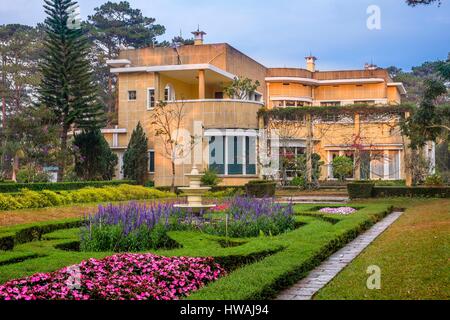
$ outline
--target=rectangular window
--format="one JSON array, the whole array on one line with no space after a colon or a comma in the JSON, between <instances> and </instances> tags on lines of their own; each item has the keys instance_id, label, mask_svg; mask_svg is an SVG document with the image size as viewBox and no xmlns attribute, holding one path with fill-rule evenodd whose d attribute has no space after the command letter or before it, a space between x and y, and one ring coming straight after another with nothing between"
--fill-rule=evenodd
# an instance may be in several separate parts
<instances>
[{"instance_id":1,"label":"rectangular window","mask_svg":"<svg viewBox=\"0 0 450 320\"><path fill-rule=\"evenodd\" d=\"M149 153L149 173L155 173L155 152L152 150L150 150Z\"/></svg>"},{"instance_id":2,"label":"rectangular window","mask_svg":"<svg viewBox=\"0 0 450 320\"><path fill-rule=\"evenodd\" d=\"M219 136L217 137L210 137L209 142L209 168L215 172L220 175L225 175L225 137Z\"/></svg>"},{"instance_id":3,"label":"rectangular window","mask_svg":"<svg viewBox=\"0 0 450 320\"><path fill-rule=\"evenodd\" d=\"M148 91L148 105L147 105L149 110L155 108L156 104L155 97L155 89L153 88L149 88Z\"/></svg>"},{"instance_id":4,"label":"rectangular window","mask_svg":"<svg viewBox=\"0 0 450 320\"><path fill-rule=\"evenodd\" d=\"M137 92L134 90L130 90L132 91L128 91L128 99L129 101L133 101L137 100Z\"/></svg>"},{"instance_id":5,"label":"rectangular window","mask_svg":"<svg viewBox=\"0 0 450 320\"><path fill-rule=\"evenodd\" d=\"M389 151L389 179L394 180L400 180L400 153L397 151Z\"/></svg>"},{"instance_id":6,"label":"rectangular window","mask_svg":"<svg viewBox=\"0 0 450 320\"><path fill-rule=\"evenodd\" d=\"M230 135L228 136L209 136L209 168L215 171L220 175L230 176L237 175L257 175L257 136L236 136Z\"/></svg>"},{"instance_id":7,"label":"rectangular window","mask_svg":"<svg viewBox=\"0 0 450 320\"><path fill-rule=\"evenodd\" d=\"M321 106L327 107L334 106L340 106L341 104L341 102L337 101L331 101L329 102L321 102Z\"/></svg>"},{"instance_id":8,"label":"rectangular window","mask_svg":"<svg viewBox=\"0 0 450 320\"><path fill-rule=\"evenodd\" d=\"M384 169L385 167L384 151L377 151L376 152L372 152L371 159L372 157L371 164L371 171L372 179L375 180L379 180L384 179L385 173Z\"/></svg>"},{"instance_id":9,"label":"rectangular window","mask_svg":"<svg viewBox=\"0 0 450 320\"><path fill-rule=\"evenodd\" d=\"M222 92L215 92L215 99L224 99L224 93Z\"/></svg>"},{"instance_id":10,"label":"rectangular window","mask_svg":"<svg viewBox=\"0 0 450 320\"><path fill-rule=\"evenodd\" d=\"M231 136L227 137L228 143L227 147L228 157L227 156L228 164L228 175L243 175L243 163L244 165L243 156L243 143L242 138L235 136L235 137Z\"/></svg>"},{"instance_id":11,"label":"rectangular window","mask_svg":"<svg viewBox=\"0 0 450 320\"><path fill-rule=\"evenodd\" d=\"M256 175L256 138L254 137L245 137L245 141L246 147L245 145L246 156L245 154L246 162L246 174L249 175Z\"/></svg>"},{"instance_id":12,"label":"rectangular window","mask_svg":"<svg viewBox=\"0 0 450 320\"><path fill-rule=\"evenodd\" d=\"M170 88L168 87L166 87L164 91L164 101L169 101L170 99Z\"/></svg>"}]
</instances>

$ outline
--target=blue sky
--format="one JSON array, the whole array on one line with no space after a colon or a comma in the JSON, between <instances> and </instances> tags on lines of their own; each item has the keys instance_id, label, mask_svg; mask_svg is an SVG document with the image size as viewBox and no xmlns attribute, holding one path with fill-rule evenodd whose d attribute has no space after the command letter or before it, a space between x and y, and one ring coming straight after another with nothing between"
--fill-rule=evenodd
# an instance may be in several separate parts
<instances>
[{"instance_id":1,"label":"blue sky","mask_svg":"<svg viewBox=\"0 0 450 320\"><path fill-rule=\"evenodd\" d=\"M156 18L158 23L165 25L167 29L167 35L159 40L170 39L182 31L185 38L200 24L201 28L208 33L205 41L209 43L227 42L265 65L269 67L304 67L304 57L311 52L319 58L318 66L320 70L361 68L365 62L372 62L383 67L395 65L406 70L423 62L446 58L450 48L450 0L444 0L440 9L435 5L411 8L406 5L404 0L280 0L274 1L244 0L129 0L133 7L141 9L145 15ZM44 16L41 0L14 0L0 7L0 23L21 23L33 25L43 20ZM369 30L366 25L368 17L366 11L369 5L378 5L381 10L381 30ZM93 9L107 0L79 0L83 18L93 13Z\"/></svg>"}]
</instances>

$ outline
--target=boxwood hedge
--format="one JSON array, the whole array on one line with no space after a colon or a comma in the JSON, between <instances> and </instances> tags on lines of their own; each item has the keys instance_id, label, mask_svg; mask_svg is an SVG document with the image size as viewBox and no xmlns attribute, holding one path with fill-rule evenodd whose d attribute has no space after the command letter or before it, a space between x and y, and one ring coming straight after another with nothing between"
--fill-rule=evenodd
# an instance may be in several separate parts
<instances>
[{"instance_id":1,"label":"boxwood hedge","mask_svg":"<svg viewBox=\"0 0 450 320\"><path fill-rule=\"evenodd\" d=\"M21 191L21 189L26 189L34 191L41 191L45 190L56 191L65 191L76 190L88 187L94 187L115 186L123 184L134 185L137 183L135 181L127 180L116 180L112 181L92 181L72 182L50 183L0 183L0 193L16 193Z\"/></svg>"}]
</instances>

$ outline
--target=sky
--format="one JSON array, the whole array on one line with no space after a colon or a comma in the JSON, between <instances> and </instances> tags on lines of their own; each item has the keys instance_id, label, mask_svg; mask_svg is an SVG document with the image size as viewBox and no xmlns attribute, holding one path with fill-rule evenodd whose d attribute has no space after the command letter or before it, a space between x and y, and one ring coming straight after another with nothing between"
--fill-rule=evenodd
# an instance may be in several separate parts
<instances>
[{"instance_id":1,"label":"sky","mask_svg":"<svg viewBox=\"0 0 450 320\"><path fill-rule=\"evenodd\" d=\"M394 65L407 70L424 62L445 59L450 51L450 0L444 0L441 7L434 5L411 8L402 0L279 0L275 1L251 0L129 0L132 7L141 9L144 15L156 18L156 22L165 26L167 30L166 35L157 40L170 40L181 31L184 37L191 37L190 32L196 29L198 25L207 33L205 43L219 43L226 42L268 67L305 67L304 57L311 53L318 57L317 68L321 70L346 69L361 69L366 62L372 62L382 67ZM33 25L44 20L45 16L42 6L44 0L0 0L4 5L0 5L0 24L17 23ZM83 20L94 12L94 8L103 4L107 0L78 0ZM367 12L368 8L374 4L380 11L380 20L373 20L373 11ZM367 19L376 23L377 28L368 29Z\"/></svg>"}]
</instances>

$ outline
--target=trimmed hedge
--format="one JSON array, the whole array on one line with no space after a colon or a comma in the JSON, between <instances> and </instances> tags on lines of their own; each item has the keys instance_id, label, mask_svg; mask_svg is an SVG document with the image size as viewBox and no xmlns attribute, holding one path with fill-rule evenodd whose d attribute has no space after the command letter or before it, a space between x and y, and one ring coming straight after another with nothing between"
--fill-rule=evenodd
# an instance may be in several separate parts
<instances>
[{"instance_id":1,"label":"trimmed hedge","mask_svg":"<svg viewBox=\"0 0 450 320\"><path fill-rule=\"evenodd\" d=\"M366 182L367 183L361 182L357 183L351 183L347 184L347 188L349 196L352 199L358 199L371 198L373 189L375 185L374 183Z\"/></svg>"},{"instance_id":2,"label":"trimmed hedge","mask_svg":"<svg viewBox=\"0 0 450 320\"><path fill-rule=\"evenodd\" d=\"M450 187L394 187L384 186L386 187L379 186L375 186L372 192L372 196L376 198L391 197L405 197L442 198L450 198Z\"/></svg>"},{"instance_id":3,"label":"trimmed hedge","mask_svg":"<svg viewBox=\"0 0 450 320\"><path fill-rule=\"evenodd\" d=\"M142 186L126 185L121 185L117 186L111 186L100 188L96 188L90 187L78 190L54 192L49 190L35 191L24 189L18 194L0 194L0 210L9 210L52 207L57 206L81 203L88 203L116 201L139 200L145 200L166 198L175 197L175 195L170 193L164 192L154 189L147 188Z\"/></svg>"},{"instance_id":4,"label":"trimmed hedge","mask_svg":"<svg viewBox=\"0 0 450 320\"><path fill-rule=\"evenodd\" d=\"M67 191L76 190L88 187L98 187L96 188L107 186L116 186L124 184L132 185L136 185L136 181L126 180L116 180L112 181L94 181L72 182L50 183L0 183L0 193L17 193L24 189L35 191L41 191L45 190L56 191Z\"/></svg>"},{"instance_id":5,"label":"trimmed hedge","mask_svg":"<svg viewBox=\"0 0 450 320\"><path fill-rule=\"evenodd\" d=\"M255 180L257 181L252 181L248 183L245 187L247 196L252 197L261 198L270 197L274 197L276 192L276 182L261 180Z\"/></svg>"},{"instance_id":6,"label":"trimmed hedge","mask_svg":"<svg viewBox=\"0 0 450 320\"><path fill-rule=\"evenodd\" d=\"M35 241L40 241L43 235L50 233L55 231L80 227L83 223L82 220L70 220L66 222L59 222L48 224L39 224L28 226L6 235L0 237L0 250L7 251L13 250L14 246L18 244L22 244Z\"/></svg>"}]
</instances>

